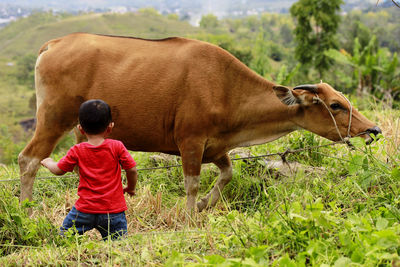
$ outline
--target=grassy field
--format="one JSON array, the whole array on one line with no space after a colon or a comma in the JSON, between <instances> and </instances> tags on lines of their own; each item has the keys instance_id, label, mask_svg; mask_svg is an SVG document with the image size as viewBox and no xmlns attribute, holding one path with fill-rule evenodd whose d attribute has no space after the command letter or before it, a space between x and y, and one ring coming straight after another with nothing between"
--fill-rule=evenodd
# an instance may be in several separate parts
<instances>
[{"instance_id":1,"label":"grassy field","mask_svg":"<svg viewBox=\"0 0 400 267\"><path fill-rule=\"evenodd\" d=\"M351 149L344 145L320 148L291 155L287 159L304 165L287 176L276 170L267 169L264 159L234 161L234 177L223 193L223 199L215 208L195 215L190 222L185 218L184 204L185 198L181 168L173 168L139 172L138 192L135 197L127 197L128 237L123 240L102 242L99 234L93 231L81 236L70 235L64 238L58 237L58 228L76 199L77 177L35 180L34 201L25 203L22 208L18 203L19 183L15 181L0 182L0 256L0 265L5 266L53 265L84 266L97 264L101 266L214 266L399 266L400 262L400 155L399 150L400 112L396 110L382 109L379 105L358 101L357 105L367 117L376 122L383 129L383 137L367 147L361 139L352 140L356 148ZM257 155L329 143L329 141L304 131L294 133L271 143L246 149L240 149L232 158L249 153ZM157 154L133 153L139 169L179 164L179 158L171 157L155 160ZM200 192L204 195L215 182L217 171L213 165L203 165ZM0 180L18 177L17 165L0 166ZM24 209L27 205L33 207L33 217L28 217ZM66 151L61 147L53 156L57 159ZM41 177L51 175L42 168L37 176ZM72 137L65 140L65 148L72 142Z\"/></svg>"}]
</instances>

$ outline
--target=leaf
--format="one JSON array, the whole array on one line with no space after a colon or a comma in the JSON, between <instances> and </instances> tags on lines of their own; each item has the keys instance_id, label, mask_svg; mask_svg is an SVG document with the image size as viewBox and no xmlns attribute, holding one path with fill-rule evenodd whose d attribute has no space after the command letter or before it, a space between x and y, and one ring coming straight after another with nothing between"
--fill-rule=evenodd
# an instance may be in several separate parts
<instances>
[{"instance_id":1,"label":"leaf","mask_svg":"<svg viewBox=\"0 0 400 267\"><path fill-rule=\"evenodd\" d=\"M364 160L364 156L360 155L355 155L350 159L348 169L350 175L352 175L356 173L360 170L362 169Z\"/></svg>"},{"instance_id":2,"label":"leaf","mask_svg":"<svg viewBox=\"0 0 400 267\"><path fill-rule=\"evenodd\" d=\"M387 228L388 224L389 224L388 220L387 220L384 218L380 218L382 217L378 218L376 223L376 227L378 230L382 230L386 228Z\"/></svg>"},{"instance_id":3,"label":"leaf","mask_svg":"<svg viewBox=\"0 0 400 267\"><path fill-rule=\"evenodd\" d=\"M182 265L178 263L180 263L184 260L183 259L180 253L176 251L172 251L171 255L170 256L165 263L165 266L179 266ZM148 249L147 252L148 254Z\"/></svg>"},{"instance_id":4,"label":"leaf","mask_svg":"<svg viewBox=\"0 0 400 267\"><path fill-rule=\"evenodd\" d=\"M34 201L30 201L27 199L25 199L22 203L22 208L29 208L37 206L37 203Z\"/></svg>"},{"instance_id":5,"label":"leaf","mask_svg":"<svg viewBox=\"0 0 400 267\"><path fill-rule=\"evenodd\" d=\"M352 138L351 142L353 146L357 147L358 148L362 148L366 146L366 142L363 138L359 137L355 137L357 138Z\"/></svg>"},{"instance_id":6,"label":"leaf","mask_svg":"<svg viewBox=\"0 0 400 267\"><path fill-rule=\"evenodd\" d=\"M324 55L328 57L333 59L338 62L341 63L348 65L355 66L355 64L350 60L349 56L344 55L344 54L339 52L338 50L330 49L327 51L325 51Z\"/></svg>"},{"instance_id":7,"label":"leaf","mask_svg":"<svg viewBox=\"0 0 400 267\"><path fill-rule=\"evenodd\" d=\"M385 73L386 72L384 68L379 66L375 66L371 67L375 70L377 70L377 71Z\"/></svg>"},{"instance_id":8,"label":"leaf","mask_svg":"<svg viewBox=\"0 0 400 267\"><path fill-rule=\"evenodd\" d=\"M400 168L393 168L391 172L391 178L397 181L400 180Z\"/></svg>"},{"instance_id":9,"label":"leaf","mask_svg":"<svg viewBox=\"0 0 400 267\"><path fill-rule=\"evenodd\" d=\"M343 257L339 258L339 259L335 261L334 267L341 267L350 266L352 262L353 261L349 258L345 257Z\"/></svg>"},{"instance_id":10,"label":"leaf","mask_svg":"<svg viewBox=\"0 0 400 267\"><path fill-rule=\"evenodd\" d=\"M22 226L22 219L20 215L16 213L12 213L11 216L12 219L17 226Z\"/></svg>"},{"instance_id":11,"label":"leaf","mask_svg":"<svg viewBox=\"0 0 400 267\"><path fill-rule=\"evenodd\" d=\"M94 242L90 242L86 244L85 247L89 250L93 250L94 249L96 244Z\"/></svg>"},{"instance_id":12,"label":"leaf","mask_svg":"<svg viewBox=\"0 0 400 267\"><path fill-rule=\"evenodd\" d=\"M302 220L307 220L307 218L295 213L289 213L289 217L290 219L297 218L301 219Z\"/></svg>"},{"instance_id":13,"label":"leaf","mask_svg":"<svg viewBox=\"0 0 400 267\"><path fill-rule=\"evenodd\" d=\"M397 234L394 231L387 229L379 231L373 233L374 235L378 237L377 245L381 247L386 249L391 248L398 247L398 238Z\"/></svg>"},{"instance_id":14,"label":"leaf","mask_svg":"<svg viewBox=\"0 0 400 267\"><path fill-rule=\"evenodd\" d=\"M365 252L360 249L362 248L356 248L351 255L351 259L353 262L362 263L363 260L365 256Z\"/></svg>"},{"instance_id":15,"label":"leaf","mask_svg":"<svg viewBox=\"0 0 400 267\"><path fill-rule=\"evenodd\" d=\"M296 263L292 260L290 258L287 254L286 256L280 259L279 262L279 266L282 267L297 267Z\"/></svg>"},{"instance_id":16,"label":"leaf","mask_svg":"<svg viewBox=\"0 0 400 267\"><path fill-rule=\"evenodd\" d=\"M205 256L205 260L206 259L208 264L220 264L225 262L226 260L225 258L219 255L212 255L208 256Z\"/></svg>"}]
</instances>

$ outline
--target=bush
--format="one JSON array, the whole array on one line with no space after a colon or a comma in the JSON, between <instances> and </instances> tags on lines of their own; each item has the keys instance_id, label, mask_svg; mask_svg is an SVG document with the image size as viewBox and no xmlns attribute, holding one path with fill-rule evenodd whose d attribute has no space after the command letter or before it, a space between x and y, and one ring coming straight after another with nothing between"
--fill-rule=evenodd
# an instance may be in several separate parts
<instances>
[{"instance_id":1,"label":"bush","mask_svg":"<svg viewBox=\"0 0 400 267\"><path fill-rule=\"evenodd\" d=\"M31 207L35 203L27 201L23 202L20 206L18 198L14 196L10 190L3 187L0 190L0 244L4 244L0 248L0 256L8 255L22 246L42 246L49 242L55 240L58 236L56 227L50 223L48 219L44 217L30 218L26 211L26 207Z\"/></svg>"},{"instance_id":2,"label":"bush","mask_svg":"<svg viewBox=\"0 0 400 267\"><path fill-rule=\"evenodd\" d=\"M2 145L0 149L0 162L4 163L5 164L16 163L17 161L19 152L22 150L25 145L25 143L21 141L17 141L19 142L13 140L13 135L10 130L10 127L4 124L0 124L0 142Z\"/></svg>"}]
</instances>

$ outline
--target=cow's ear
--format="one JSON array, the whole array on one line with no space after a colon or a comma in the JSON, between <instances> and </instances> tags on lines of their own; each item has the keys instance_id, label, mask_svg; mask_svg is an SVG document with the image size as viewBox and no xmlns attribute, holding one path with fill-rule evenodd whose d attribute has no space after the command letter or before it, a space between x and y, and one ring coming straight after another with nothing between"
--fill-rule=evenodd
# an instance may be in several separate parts
<instances>
[{"instance_id":1,"label":"cow's ear","mask_svg":"<svg viewBox=\"0 0 400 267\"><path fill-rule=\"evenodd\" d=\"M277 85L272 88L277 96L281 101L283 103L286 105L293 105L300 104L301 102L300 98L298 97L296 93L287 87L281 85Z\"/></svg>"}]
</instances>

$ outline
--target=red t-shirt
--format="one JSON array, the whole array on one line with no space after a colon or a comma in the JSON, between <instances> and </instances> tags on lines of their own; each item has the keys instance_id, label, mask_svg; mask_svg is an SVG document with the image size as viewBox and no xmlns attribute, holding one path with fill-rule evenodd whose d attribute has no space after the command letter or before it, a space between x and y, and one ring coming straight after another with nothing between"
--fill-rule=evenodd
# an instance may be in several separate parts
<instances>
[{"instance_id":1,"label":"red t-shirt","mask_svg":"<svg viewBox=\"0 0 400 267\"><path fill-rule=\"evenodd\" d=\"M135 167L136 163L126 149L122 142L111 139L105 139L103 143L97 146L94 146L86 142L74 145L62 159L58 162L57 166L62 170L66 172L71 172L77 164L79 167L79 174L80 178L79 182L78 191L79 198L75 204L76 210L87 213L117 213L127 210L127 208L123 192L121 177L121 167L125 170Z\"/></svg>"}]
</instances>

